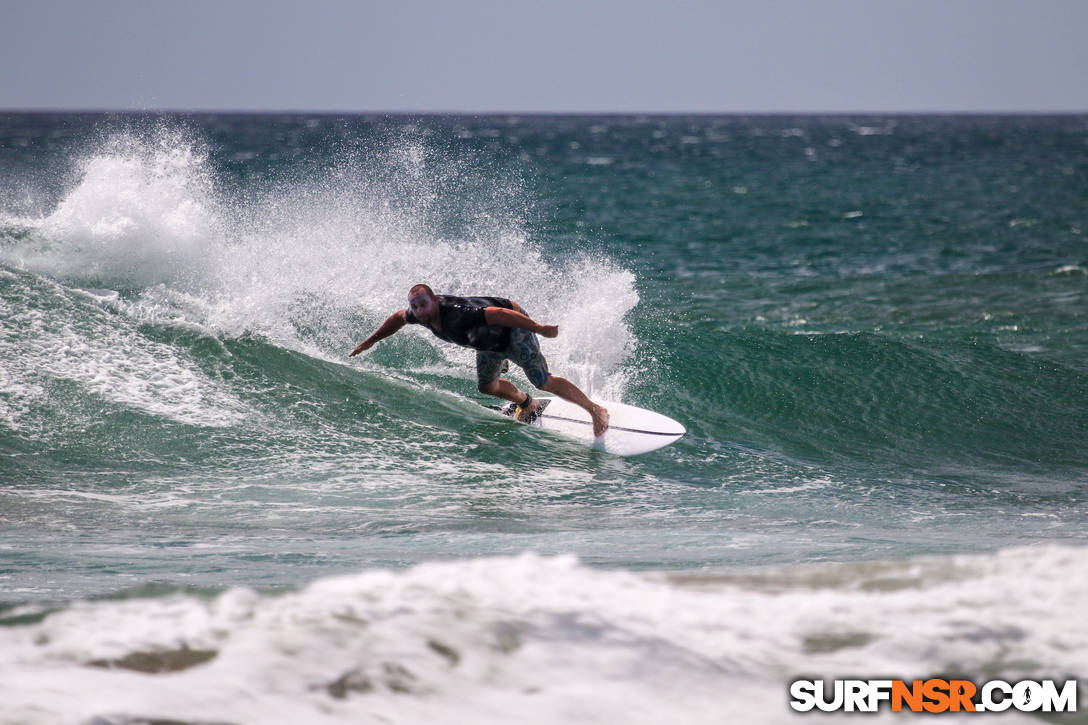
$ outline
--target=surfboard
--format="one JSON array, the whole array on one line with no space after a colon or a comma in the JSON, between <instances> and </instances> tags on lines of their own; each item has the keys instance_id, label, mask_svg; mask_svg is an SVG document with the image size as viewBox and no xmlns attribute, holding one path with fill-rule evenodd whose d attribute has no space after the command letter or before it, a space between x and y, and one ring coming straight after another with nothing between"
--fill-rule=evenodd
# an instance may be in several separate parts
<instances>
[{"instance_id":1,"label":"surfboard","mask_svg":"<svg viewBox=\"0 0 1088 725\"><path fill-rule=\"evenodd\" d=\"M579 406L559 398L551 397L537 397L543 406L538 417L528 424L577 441L592 448L620 456L633 456L656 450L676 441L686 433L685 427L677 421L662 414L635 406L612 401L594 401L608 409L610 418L609 427L598 439L593 434L592 422L588 413ZM505 415L513 416L514 408L513 404L501 409Z\"/></svg>"}]
</instances>

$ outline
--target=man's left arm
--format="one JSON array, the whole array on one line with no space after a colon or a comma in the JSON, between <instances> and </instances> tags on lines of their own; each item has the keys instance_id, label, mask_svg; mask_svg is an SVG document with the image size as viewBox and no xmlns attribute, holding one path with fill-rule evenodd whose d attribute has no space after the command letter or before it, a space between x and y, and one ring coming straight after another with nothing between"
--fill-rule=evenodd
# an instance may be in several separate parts
<instances>
[{"instance_id":1,"label":"man's left arm","mask_svg":"<svg viewBox=\"0 0 1088 725\"><path fill-rule=\"evenodd\" d=\"M524 329L548 338L555 338L558 334L558 325L542 325L537 323L523 313L517 310L498 307L486 307L484 311L485 320L487 324Z\"/></svg>"}]
</instances>

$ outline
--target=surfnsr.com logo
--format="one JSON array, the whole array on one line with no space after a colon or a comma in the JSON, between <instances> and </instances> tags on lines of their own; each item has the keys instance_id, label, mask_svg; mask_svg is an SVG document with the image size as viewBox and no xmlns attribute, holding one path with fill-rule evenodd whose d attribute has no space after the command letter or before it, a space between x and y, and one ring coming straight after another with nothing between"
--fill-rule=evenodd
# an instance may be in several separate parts
<instances>
[{"instance_id":1,"label":"surfnsr.com logo","mask_svg":"<svg viewBox=\"0 0 1088 725\"><path fill-rule=\"evenodd\" d=\"M932 678L927 680L872 680L849 679L829 682L822 680L797 680L790 684L790 707L799 712L819 711L875 712L885 706L896 712L905 711L933 713L958 712L1002 712L1011 708L1023 712L1077 712L1077 680L1069 680L1060 685L1053 680L1009 682L994 679L979 686L969 680L949 680Z\"/></svg>"}]
</instances>

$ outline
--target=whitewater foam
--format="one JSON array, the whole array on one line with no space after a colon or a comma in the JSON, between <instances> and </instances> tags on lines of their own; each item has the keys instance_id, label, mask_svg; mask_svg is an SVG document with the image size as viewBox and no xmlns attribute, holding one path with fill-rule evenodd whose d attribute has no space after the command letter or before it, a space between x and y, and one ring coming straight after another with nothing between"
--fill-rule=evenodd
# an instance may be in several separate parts
<instances>
[{"instance_id":1,"label":"whitewater foam","mask_svg":"<svg viewBox=\"0 0 1088 725\"><path fill-rule=\"evenodd\" d=\"M586 569L570 558L517 557L425 564L400 573L380 571L319 580L300 592L271 597L236 589L210 599L181 594L161 598L72 604L60 610L27 605L4 613L0 636L0 692L9 712L20 722L123 722L132 718L246 722L357 722L360 716L409 722L617 722L720 722L724 717L758 723L788 720L787 684L802 672L831 678L846 675L920 677L951 671L976 680L1077 675L1088 671L1088 634L1079 611L1088 591L1088 562L1083 549L1036 547L980 556L957 556L746 571L717 575L640 575Z\"/></svg>"},{"instance_id":2,"label":"whitewater foam","mask_svg":"<svg viewBox=\"0 0 1088 725\"><path fill-rule=\"evenodd\" d=\"M96 302L115 299L100 293L87 296L43 279L22 278L7 282L1 308L6 323L0 330L0 356L4 361L0 382L0 414L12 428L21 428L35 406L55 406L67 422L63 432L54 430L52 434L69 435L69 426L83 425L70 400L54 387L57 381L71 381L98 398L168 420L200 426L227 426L239 423L249 413L247 406L211 379L172 345L151 340L137 331L132 321L109 313Z\"/></svg>"},{"instance_id":3,"label":"whitewater foam","mask_svg":"<svg viewBox=\"0 0 1088 725\"><path fill-rule=\"evenodd\" d=\"M219 233L214 207L215 192L207 154L180 132L161 128L149 135L126 133L111 136L101 147L78 162L78 181L50 213L40 220L19 220L31 224L32 238L7 253L22 268L62 278L100 280L103 286L139 287L183 277L198 265Z\"/></svg>"},{"instance_id":4,"label":"whitewater foam","mask_svg":"<svg viewBox=\"0 0 1088 725\"><path fill-rule=\"evenodd\" d=\"M449 294L493 294L516 299L540 321L560 324L562 337L545 345L553 371L602 396L619 398L626 382L621 367L636 345L623 317L638 303L634 275L608 260L583 254L547 261L523 228L528 203L516 177L473 165L472 159L445 156L405 132L378 150L347 149L332 166L265 178L246 193L221 193L208 147L181 132L159 127L150 132L113 135L79 162L78 180L51 212L39 219L2 219L9 237L0 247L0 258L7 264L81 287L123 291L122 312L144 322L193 323L225 336L261 335L271 343L328 360L344 362L344 354L390 313L403 307L407 288L420 281ZM456 350L423 336L458 377L474 378L471 352Z\"/></svg>"}]
</instances>

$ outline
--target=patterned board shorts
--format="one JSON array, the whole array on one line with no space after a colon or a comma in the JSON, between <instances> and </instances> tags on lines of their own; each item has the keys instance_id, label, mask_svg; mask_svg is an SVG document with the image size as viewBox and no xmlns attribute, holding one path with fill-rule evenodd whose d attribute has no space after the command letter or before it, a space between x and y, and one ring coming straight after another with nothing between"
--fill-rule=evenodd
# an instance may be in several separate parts
<instances>
[{"instance_id":1,"label":"patterned board shorts","mask_svg":"<svg viewBox=\"0 0 1088 725\"><path fill-rule=\"evenodd\" d=\"M522 368L531 383L538 388L544 384L549 376L546 360L540 350L536 334L523 329L515 328L511 330L511 341L509 347L504 351L493 352L477 351L476 356L477 379L480 386L486 385L497 379L501 375L503 362L508 359Z\"/></svg>"}]
</instances>

